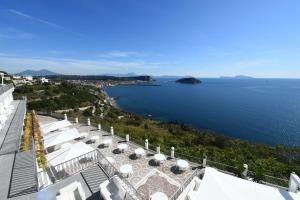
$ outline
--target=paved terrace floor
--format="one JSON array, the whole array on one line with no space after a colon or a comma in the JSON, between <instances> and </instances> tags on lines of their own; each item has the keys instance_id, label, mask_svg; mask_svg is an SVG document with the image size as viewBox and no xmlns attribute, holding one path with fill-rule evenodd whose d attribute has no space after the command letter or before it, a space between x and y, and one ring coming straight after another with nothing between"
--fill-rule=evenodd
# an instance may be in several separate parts
<instances>
[{"instance_id":1,"label":"paved terrace floor","mask_svg":"<svg viewBox=\"0 0 300 200\"><path fill-rule=\"evenodd\" d=\"M127 179L147 200L150 195L156 192L164 192L169 197L173 196L172 195L180 186L193 172L196 166L190 163L190 168L184 172L179 173L174 167L177 159L168 158L164 163L159 166L155 165L154 160L154 152L150 152L145 156L141 158L136 159L134 155L134 150L139 147L141 147L131 142L127 143L129 148L123 153L119 153L117 150L117 145L121 143L125 143L124 139L118 137L112 136L108 133L103 131L98 131L95 127L79 124L73 124L72 127L77 128L80 133L85 132L89 133L89 137L97 135L101 138L97 143L90 143L88 138L81 140L87 144L91 145L94 149L98 148L102 154L103 154L107 157L111 157L116 161L112 164L118 171L122 165L126 164L130 164L133 168L133 172ZM39 116L40 123L43 124L51 122L56 121L56 119L49 117L43 116ZM113 142L109 147L103 147L102 142L106 138L111 138ZM76 140L69 142L72 143L78 142Z\"/></svg>"}]
</instances>

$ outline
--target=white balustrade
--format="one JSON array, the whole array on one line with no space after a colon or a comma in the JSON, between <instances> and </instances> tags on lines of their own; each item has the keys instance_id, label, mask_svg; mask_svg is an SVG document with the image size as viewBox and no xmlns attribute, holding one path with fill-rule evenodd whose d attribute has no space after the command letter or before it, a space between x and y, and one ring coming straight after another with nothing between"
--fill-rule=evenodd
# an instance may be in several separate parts
<instances>
[{"instance_id":1,"label":"white balustrade","mask_svg":"<svg viewBox=\"0 0 300 200\"><path fill-rule=\"evenodd\" d=\"M173 147L171 147L171 158L175 158L175 148Z\"/></svg>"},{"instance_id":2,"label":"white balustrade","mask_svg":"<svg viewBox=\"0 0 300 200\"><path fill-rule=\"evenodd\" d=\"M156 149L156 153L159 154L160 154L160 147L159 145Z\"/></svg>"},{"instance_id":3,"label":"white balustrade","mask_svg":"<svg viewBox=\"0 0 300 200\"><path fill-rule=\"evenodd\" d=\"M145 148L147 151L149 147L148 144L149 146L148 139L145 139Z\"/></svg>"},{"instance_id":4,"label":"white balustrade","mask_svg":"<svg viewBox=\"0 0 300 200\"><path fill-rule=\"evenodd\" d=\"M203 158L202 167L206 167L207 159L206 157Z\"/></svg>"},{"instance_id":5,"label":"white balustrade","mask_svg":"<svg viewBox=\"0 0 300 200\"><path fill-rule=\"evenodd\" d=\"M114 129L112 125L110 128L110 132L113 137L114 134Z\"/></svg>"}]
</instances>

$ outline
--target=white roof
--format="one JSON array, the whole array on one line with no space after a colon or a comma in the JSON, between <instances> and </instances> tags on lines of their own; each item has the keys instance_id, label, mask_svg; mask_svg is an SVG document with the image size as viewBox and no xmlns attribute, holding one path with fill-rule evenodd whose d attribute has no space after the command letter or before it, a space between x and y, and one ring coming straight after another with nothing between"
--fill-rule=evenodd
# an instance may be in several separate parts
<instances>
[{"instance_id":1,"label":"white roof","mask_svg":"<svg viewBox=\"0 0 300 200\"><path fill-rule=\"evenodd\" d=\"M199 189L195 195L197 195L197 198L204 200L257 200L300 200L300 194L289 192L284 190L261 184L243 179L236 177L220 172L215 169L207 167L205 169L205 173Z\"/></svg>"},{"instance_id":2,"label":"white roof","mask_svg":"<svg viewBox=\"0 0 300 200\"><path fill-rule=\"evenodd\" d=\"M72 124L67 120L63 120L59 121L53 122L43 125L41 125L41 129L44 134L60 129L71 126Z\"/></svg>"},{"instance_id":3,"label":"white roof","mask_svg":"<svg viewBox=\"0 0 300 200\"><path fill-rule=\"evenodd\" d=\"M94 150L92 147L82 142L77 142L67 147L59 149L59 150L53 152L46 155L48 162L53 166L55 166L59 164L67 161L80 156L84 154L88 153Z\"/></svg>"},{"instance_id":4,"label":"white roof","mask_svg":"<svg viewBox=\"0 0 300 200\"><path fill-rule=\"evenodd\" d=\"M76 138L79 138L81 136L77 130L76 128L72 128L67 130L55 132L48 135L44 136L44 147L46 148L67 142Z\"/></svg>"}]
</instances>

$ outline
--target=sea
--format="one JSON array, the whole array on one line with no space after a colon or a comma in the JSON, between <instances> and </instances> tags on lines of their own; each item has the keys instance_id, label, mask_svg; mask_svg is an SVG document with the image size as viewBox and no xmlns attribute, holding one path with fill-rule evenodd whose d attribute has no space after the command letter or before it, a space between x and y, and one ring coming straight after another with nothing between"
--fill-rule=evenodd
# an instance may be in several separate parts
<instances>
[{"instance_id":1,"label":"sea","mask_svg":"<svg viewBox=\"0 0 300 200\"><path fill-rule=\"evenodd\" d=\"M300 79L247 79L203 78L201 84L186 84L176 83L174 79L156 79L157 86L129 85L119 85L105 89L109 96L113 97L117 97L117 104L123 110L160 120L169 121L176 121L190 125L196 128L213 130L220 134L272 145L282 144L290 146L300 146Z\"/></svg>"}]
</instances>

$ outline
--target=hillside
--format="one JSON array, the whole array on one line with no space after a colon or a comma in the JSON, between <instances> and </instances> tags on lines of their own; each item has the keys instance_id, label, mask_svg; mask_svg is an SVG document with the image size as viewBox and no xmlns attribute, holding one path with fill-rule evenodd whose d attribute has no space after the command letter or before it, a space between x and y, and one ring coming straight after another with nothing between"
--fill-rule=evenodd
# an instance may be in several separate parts
<instances>
[{"instance_id":1,"label":"hillside","mask_svg":"<svg viewBox=\"0 0 300 200\"><path fill-rule=\"evenodd\" d=\"M139 76L121 77L112 76L100 75L53 75L49 76L46 76L50 79L57 80L83 80L102 81L106 81L110 80L115 81L152 81L152 77L150 76L144 75L146 76Z\"/></svg>"}]
</instances>

